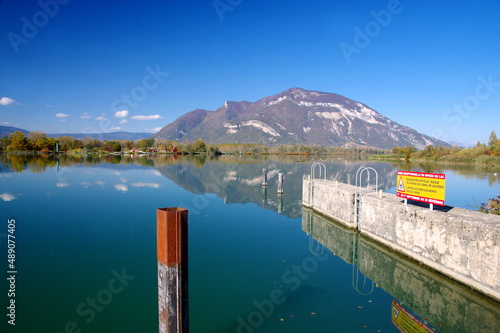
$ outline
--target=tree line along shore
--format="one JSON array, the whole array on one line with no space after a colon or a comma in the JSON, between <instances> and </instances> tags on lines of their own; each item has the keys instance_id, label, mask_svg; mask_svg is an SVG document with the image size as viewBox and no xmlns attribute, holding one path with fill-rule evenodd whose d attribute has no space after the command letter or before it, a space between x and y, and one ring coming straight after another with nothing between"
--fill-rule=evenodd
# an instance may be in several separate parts
<instances>
[{"instance_id":1,"label":"tree line along shore","mask_svg":"<svg viewBox=\"0 0 500 333\"><path fill-rule=\"evenodd\" d=\"M96 138L88 137L80 140L70 136L49 137L41 131L35 131L27 134L18 131L0 138L0 152L24 152L49 153L54 152L76 154L82 153L151 154L233 154L258 155L361 155L370 156L374 160L401 161L424 161L453 164L473 164L486 167L495 167L500 166L500 142L494 130L491 132L488 143L477 142L476 146L469 148L455 146L451 147L436 147L429 145L421 150L409 146L386 149L363 147L354 144L337 147L319 147L299 145L266 146L262 144L236 143L209 145L200 139L190 143L180 143L176 141L163 139L117 140L100 140Z\"/></svg>"},{"instance_id":2,"label":"tree line along shore","mask_svg":"<svg viewBox=\"0 0 500 333\"><path fill-rule=\"evenodd\" d=\"M57 138L47 137L45 133L39 131L31 132L27 135L18 131L0 138L0 151L9 152L41 152L90 153L136 153L163 154L167 153L188 154L243 154L247 155L260 154L307 155L338 154L353 155L351 154L366 155L388 154L392 150L364 147L351 147L347 146L341 147L317 147L301 145L266 146L262 144L244 143L234 143L210 145L199 139L191 143L179 143L178 141L162 139L118 140L101 140L91 137L84 138L80 140L70 136L61 136Z\"/></svg>"},{"instance_id":3,"label":"tree line along shore","mask_svg":"<svg viewBox=\"0 0 500 333\"><path fill-rule=\"evenodd\" d=\"M436 162L446 164L472 164L484 167L500 167L500 140L497 136L495 131L491 131L488 143L477 142L474 147L466 148L455 146L451 148L441 146L435 147L430 145L419 151L413 147L394 147L389 154L374 155L371 159L382 160L423 161Z\"/></svg>"}]
</instances>

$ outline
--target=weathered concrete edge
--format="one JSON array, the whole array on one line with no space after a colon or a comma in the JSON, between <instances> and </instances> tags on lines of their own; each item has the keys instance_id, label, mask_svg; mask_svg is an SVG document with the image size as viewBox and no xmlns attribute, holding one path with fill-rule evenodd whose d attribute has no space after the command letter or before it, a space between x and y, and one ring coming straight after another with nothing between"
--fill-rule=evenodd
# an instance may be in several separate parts
<instances>
[{"instance_id":1,"label":"weathered concrete edge","mask_svg":"<svg viewBox=\"0 0 500 333\"><path fill-rule=\"evenodd\" d=\"M496 230L497 235L500 228L500 219L496 216L456 207L447 212L435 211L430 211L429 208L412 205L404 206L399 197L393 194L385 193L383 198L379 198L377 194L373 192L363 194L364 204L367 204L368 198L371 202L378 201L388 201L388 207L393 207L403 206L407 214L411 215L411 212L421 212L418 214L425 214L432 215L445 226L449 224L454 220L458 224L470 226L477 229L491 229ZM488 284L460 272L456 269L447 266L441 261L435 261L422 255L403 245L393 242L389 239L384 238L384 235L377 235L375 231L369 231L370 227L364 226L362 221L359 229L360 233L365 235L396 251L416 260L429 267L493 299L500 300L500 291ZM498 243L493 246L498 249ZM493 261L491 265L497 265ZM373 207L377 207L374 203ZM498 262L498 255L496 259Z\"/></svg>"},{"instance_id":2,"label":"weathered concrete edge","mask_svg":"<svg viewBox=\"0 0 500 333\"><path fill-rule=\"evenodd\" d=\"M303 186L303 206L315 211L326 217L334 220L349 228L357 229L364 235L384 245L393 250L417 261L436 271L449 277L493 299L500 300L500 291L452 269L419 254L406 247L397 244L363 228L363 222L360 226L354 221L345 221L336 216L331 212L320 208L315 205L315 201L320 198L316 197L311 190L311 181L304 179ZM462 222L466 221L472 224L481 224L471 220L470 214L479 214L484 225L488 225L498 230L500 226L497 219L487 217L481 213L458 208L454 208L449 213L440 213L461 218ZM313 183L321 186L329 192L335 193L339 191L343 191L352 192L357 190L354 186L340 183L334 186L332 181L317 181L316 179ZM385 193L384 199L390 201L401 200L394 195ZM361 196L374 197L375 193L368 194L365 190L361 190ZM414 207L411 209L424 210L428 210L428 208Z\"/></svg>"},{"instance_id":3,"label":"weathered concrete edge","mask_svg":"<svg viewBox=\"0 0 500 333\"><path fill-rule=\"evenodd\" d=\"M360 230L360 233L386 246L392 250L409 257L444 275L449 277L487 296L500 301L500 293L499 291L482 284L475 280L459 273L443 265L439 264L412 251L388 241L370 232Z\"/></svg>"}]
</instances>

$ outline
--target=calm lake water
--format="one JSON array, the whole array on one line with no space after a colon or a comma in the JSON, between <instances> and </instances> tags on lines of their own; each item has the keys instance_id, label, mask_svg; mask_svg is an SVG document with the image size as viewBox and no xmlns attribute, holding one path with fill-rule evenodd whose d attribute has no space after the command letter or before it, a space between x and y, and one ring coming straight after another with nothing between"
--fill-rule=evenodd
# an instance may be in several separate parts
<instances>
[{"instance_id":1,"label":"calm lake water","mask_svg":"<svg viewBox=\"0 0 500 333\"><path fill-rule=\"evenodd\" d=\"M190 293L190 332L398 332L393 320L409 332L424 332L415 329L417 320L442 332L500 332L500 305L431 271L301 207L302 178L309 173L313 160L306 158L266 159L240 156L215 158L130 157L108 156L104 158L34 157L0 154L0 242L2 277L0 287L2 315L1 332L158 332L156 236L156 208L180 206L189 209ZM427 165L394 165L390 163L326 158L327 178L354 184L355 171L362 166L371 166L379 172L379 188L394 193L397 169L443 173L447 175L446 204L469 209L500 193L500 171ZM8 222L15 219L15 297L9 296L7 249ZM285 173L285 194L277 196L276 180L278 172ZM7 307L11 299L15 299L15 326L8 324ZM268 188L261 188L262 168L268 168Z\"/></svg>"}]
</instances>

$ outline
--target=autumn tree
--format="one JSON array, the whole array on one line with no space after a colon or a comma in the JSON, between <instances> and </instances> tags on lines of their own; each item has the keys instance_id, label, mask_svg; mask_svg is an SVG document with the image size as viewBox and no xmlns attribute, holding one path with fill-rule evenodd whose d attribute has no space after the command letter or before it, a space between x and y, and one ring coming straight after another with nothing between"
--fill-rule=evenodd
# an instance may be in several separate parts
<instances>
[{"instance_id":1,"label":"autumn tree","mask_svg":"<svg viewBox=\"0 0 500 333\"><path fill-rule=\"evenodd\" d=\"M16 131L10 135L10 144L6 148L7 151L18 151L27 150L28 148L28 141L25 135L25 134L20 131Z\"/></svg>"},{"instance_id":2,"label":"autumn tree","mask_svg":"<svg viewBox=\"0 0 500 333\"><path fill-rule=\"evenodd\" d=\"M153 140L155 139L140 139L137 145L141 150L146 151L146 150L148 147L152 147L155 141Z\"/></svg>"},{"instance_id":3,"label":"autumn tree","mask_svg":"<svg viewBox=\"0 0 500 333\"><path fill-rule=\"evenodd\" d=\"M69 150L73 149L82 148L83 146L81 142L73 137L69 136L59 136L58 139L59 145L59 149L62 150Z\"/></svg>"},{"instance_id":4,"label":"autumn tree","mask_svg":"<svg viewBox=\"0 0 500 333\"><path fill-rule=\"evenodd\" d=\"M489 146L493 146L497 144L498 144L499 139L498 141L498 139L495 131L493 131L490 133L489 140Z\"/></svg>"},{"instance_id":5,"label":"autumn tree","mask_svg":"<svg viewBox=\"0 0 500 333\"><path fill-rule=\"evenodd\" d=\"M45 151L54 150L56 146L57 141L53 138L51 137L44 137L37 140L35 148L40 151Z\"/></svg>"},{"instance_id":6,"label":"autumn tree","mask_svg":"<svg viewBox=\"0 0 500 333\"><path fill-rule=\"evenodd\" d=\"M202 139L198 139L194 142L193 147L194 151L197 152L206 152L207 148L205 143Z\"/></svg>"},{"instance_id":7,"label":"autumn tree","mask_svg":"<svg viewBox=\"0 0 500 333\"><path fill-rule=\"evenodd\" d=\"M411 156L416 150L415 148L410 146L405 146L401 151L404 157L405 161L409 161L409 160Z\"/></svg>"},{"instance_id":8,"label":"autumn tree","mask_svg":"<svg viewBox=\"0 0 500 333\"><path fill-rule=\"evenodd\" d=\"M446 155L450 153L450 149L445 147L441 145L439 145L434 151L434 155L437 157L442 157L440 156Z\"/></svg>"},{"instance_id":9,"label":"autumn tree","mask_svg":"<svg viewBox=\"0 0 500 333\"><path fill-rule=\"evenodd\" d=\"M133 144L133 142L129 140L120 140L120 144L122 148L122 150L130 150L132 148Z\"/></svg>"},{"instance_id":10,"label":"autumn tree","mask_svg":"<svg viewBox=\"0 0 500 333\"><path fill-rule=\"evenodd\" d=\"M123 149L122 148L119 142L115 142L112 146L113 151L115 152L119 152Z\"/></svg>"},{"instance_id":11,"label":"autumn tree","mask_svg":"<svg viewBox=\"0 0 500 333\"><path fill-rule=\"evenodd\" d=\"M0 139L0 150L6 150L6 148L10 145L11 141L9 136L5 135Z\"/></svg>"},{"instance_id":12,"label":"autumn tree","mask_svg":"<svg viewBox=\"0 0 500 333\"><path fill-rule=\"evenodd\" d=\"M57 141L53 138L51 137L47 137L45 133L41 131L33 131L28 134L28 143L31 148L38 151L45 151L54 150L56 146Z\"/></svg>"},{"instance_id":13,"label":"autumn tree","mask_svg":"<svg viewBox=\"0 0 500 333\"><path fill-rule=\"evenodd\" d=\"M41 131L33 131L29 133L28 134L28 141L29 139L32 143L36 143L36 141L43 139L47 137L45 133Z\"/></svg>"},{"instance_id":14,"label":"autumn tree","mask_svg":"<svg viewBox=\"0 0 500 333\"><path fill-rule=\"evenodd\" d=\"M88 149L90 150L94 150L102 147L102 144L100 140L94 138L88 137L86 137L82 139L83 146Z\"/></svg>"},{"instance_id":15,"label":"autumn tree","mask_svg":"<svg viewBox=\"0 0 500 333\"><path fill-rule=\"evenodd\" d=\"M492 131L489 138L489 142L490 154L492 156L500 156L500 140L498 139L495 131Z\"/></svg>"}]
</instances>

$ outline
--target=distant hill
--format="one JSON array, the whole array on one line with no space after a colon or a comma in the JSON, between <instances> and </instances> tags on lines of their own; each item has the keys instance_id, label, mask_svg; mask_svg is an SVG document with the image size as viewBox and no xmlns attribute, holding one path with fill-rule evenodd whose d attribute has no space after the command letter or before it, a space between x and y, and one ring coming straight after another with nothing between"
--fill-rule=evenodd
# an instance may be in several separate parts
<instances>
[{"instance_id":1,"label":"distant hill","mask_svg":"<svg viewBox=\"0 0 500 333\"><path fill-rule=\"evenodd\" d=\"M421 149L428 145L450 147L448 143L420 133L408 127L399 124L361 103L337 94L306 90L299 88L293 88L276 95L265 97L255 102L240 101L242 102L226 101L216 112L199 109L186 113L154 134L152 138L161 138L185 142L191 142L197 139L202 139L210 144L235 143L260 143L268 145L290 144L294 145L337 146L365 146L379 148L392 148L398 146L411 146Z\"/></svg>"},{"instance_id":2,"label":"distant hill","mask_svg":"<svg viewBox=\"0 0 500 333\"><path fill-rule=\"evenodd\" d=\"M123 140L129 140L133 141L137 140L151 137L151 133L139 133L120 131L121 132L101 133L73 133L51 134L45 134L49 137L57 138L60 136L70 136L80 140L86 137L90 137L98 139L102 141ZM5 135L9 135L16 131L20 131L26 135L30 133L30 131L24 129L8 126L0 126L0 137L3 137Z\"/></svg>"},{"instance_id":3,"label":"distant hill","mask_svg":"<svg viewBox=\"0 0 500 333\"><path fill-rule=\"evenodd\" d=\"M48 137L56 138L60 136L70 136L80 140L86 137L96 138L102 141L125 140L130 140L132 141L151 137L151 133L137 133L121 131L120 132L100 133L74 133L52 134L47 134Z\"/></svg>"},{"instance_id":4,"label":"distant hill","mask_svg":"<svg viewBox=\"0 0 500 333\"><path fill-rule=\"evenodd\" d=\"M15 131L20 131L25 134L27 134L30 132L28 131L20 128L9 126L0 126L0 137L2 137L6 135L8 136L12 133L17 132Z\"/></svg>"}]
</instances>

